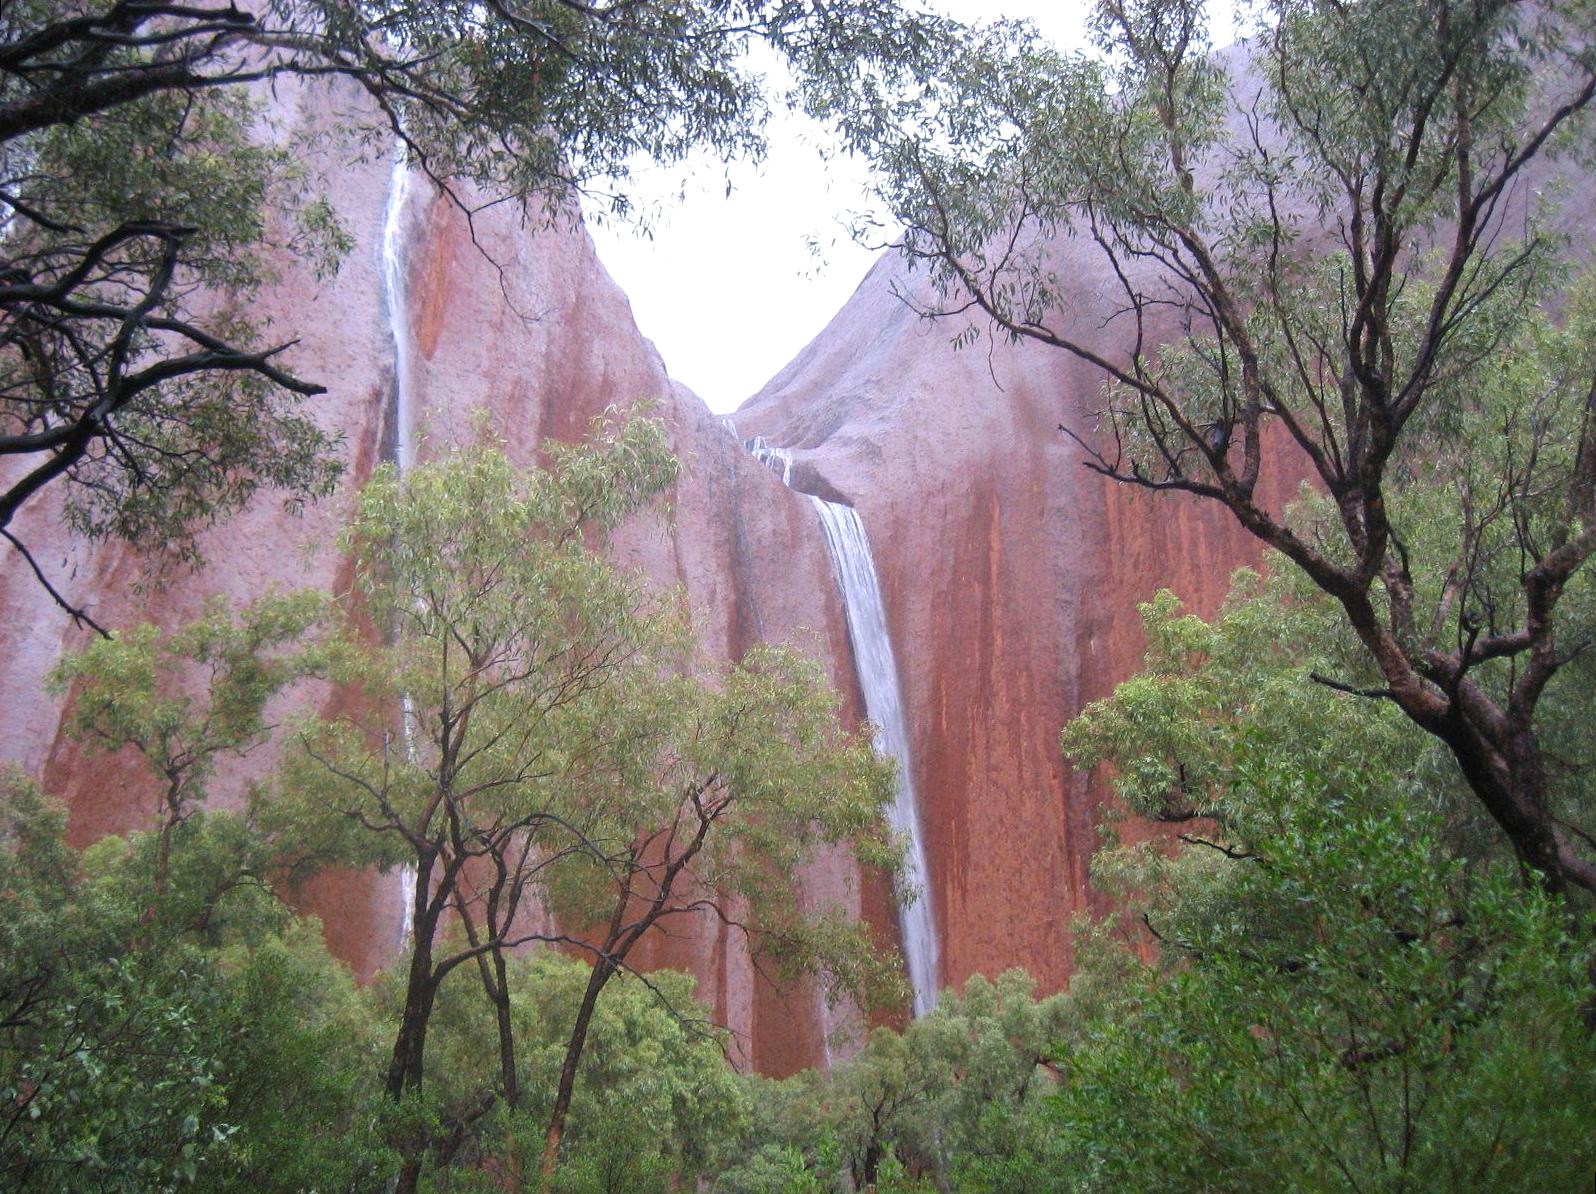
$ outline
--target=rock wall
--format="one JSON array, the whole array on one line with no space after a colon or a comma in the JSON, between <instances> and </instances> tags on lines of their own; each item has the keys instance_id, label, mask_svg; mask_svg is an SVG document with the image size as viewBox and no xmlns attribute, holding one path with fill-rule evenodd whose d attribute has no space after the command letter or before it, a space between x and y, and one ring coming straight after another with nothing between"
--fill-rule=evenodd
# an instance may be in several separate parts
<instances>
[{"instance_id":1,"label":"rock wall","mask_svg":"<svg viewBox=\"0 0 1596 1194\"><path fill-rule=\"evenodd\" d=\"M872 540L908 704L945 986L1022 964L1049 990L1064 985L1073 967L1072 917L1100 906L1087 881L1098 808L1107 795L1090 776L1068 772L1058 752L1058 732L1068 719L1138 669L1143 643L1136 605L1167 585L1205 612L1218 606L1233 568L1258 559L1257 546L1217 506L1126 490L1085 469L1082 453L1059 425L1086 433L1102 379L1097 370L1055 349L982 340L960 352L950 346L960 324L921 320L899 296L908 291L922 308L933 303L926 282L883 259L820 336L735 415L739 431L800 452L795 473L857 505ZM1063 243L1060 274L1076 280L1075 330L1109 353L1126 348L1100 318L1113 304L1116 282L1093 252ZM1260 487L1266 503L1277 506L1295 490L1301 474L1287 463Z\"/></svg>"},{"instance_id":2,"label":"rock wall","mask_svg":"<svg viewBox=\"0 0 1596 1194\"><path fill-rule=\"evenodd\" d=\"M1056 739L1063 722L1137 668L1142 647L1136 604L1167 584L1204 611L1217 605L1232 569L1258 552L1220 509L1123 490L1089 472L1059 423L1085 431L1101 379L1085 364L1046 348L986 343L954 353L954 326L920 321L896 293L917 281L883 260L822 334L735 417L737 434L800 450L798 486L857 506L870 533L898 658L921 799L944 984L1025 964L1047 989L1063 986L1072 968L1071 918L1095 905L1087 874L1102 790L1062 766ZM579 226L534 230L498 206L467 220L456 206L416 184L401 217L412 442L421 460L472 433L474 412L484 409L517 458L529 462L544 439L575 439L606 406L654 401L684 466L669 520L639 519L616 537L617 558L685 591L708 652L732 660L757 641L796 643L824 659L854 721L862 709L832 568L811 506L746 454L720 421L669 376ZM70 594L109 624L182 622L214 591L244 599L268 585L346 588L349 564L335 547L357 489L395 448L394 357L380 262L391 166L380 146L364 155L332 139L316 162L357 245L334 280L321 282L284 251L278 282L256 307L274 337L301 339L287 363L330 388L316 403L317 418L344 437L349 469L336 496L292 517L269 495L203 537L209 566L181 574L119 546L64 541L50 497L25 510L20 528ZM42 696L41 681L60 652L82 640L14 558L0 574L0 648L10 662L0 679L0 726L10 759L38 773L71 803L71 834L79 843L143 823L155 800L132 759L89 760L60 734L62 706ZM707 913L689 930L652 941L646 962L690 968L751 1065L778 1074L823 1060L825 1031L850 1017L827 1012L811 987L779 991L759 977L743 945ZM399 947L397 881L379 875L327 875L310 895L336 951L369 974ZM840 856L818 860L804 878L810 899L837 902L894 936L887 893ZM1115 285L1092 254L1060 246L1079 291L1074 316L1110 352L1117 330L1098 327ZM274 102L284 136L360 99L351 89L279 86ZM269 749L217 777L221 798L272 764ZM1270 479L1276 505L1296 486L1289 466ZM293 699L335 708L341 694L315 688Z\"/></svg>"},{"instance_id":3,"label":"rock wall","mask_svg":"<svg viewBox=\"0 0 1596 1194\"><path fill-rule=\"evenodd\" d=\"M1234 569L1258 562L1261 548L1217 503L1126 488L1087 470L1083 453L1062 428L1090 437L1104 375L1061 350L982 338L958 353L950 345L966 324L960 319L926 320L913 313L939 304L929 280L883 258L821 334L734 416L740 432L797 452L793 475L811 492L857 505L872 540L909 711L944 985L1023 964L1045 989L1062 987L1073 966L1072 918L1105 907L1088 883L1099 809L1110 794L1096 777L1068 772L1058 752L1058 733L1066 721L1139 669L1144 645L1137 605L1167 586L1204 616L1218 609ZM1058 330L1112 360L1128 360L1135 328L1106 316L1123 306L1121 285L1095 246L1066 240L1047 246L1050 268L1075 288ZM1547 231L1565 237L1573 261L1590 259L1592 182L1577 164L1536 161L1506 200L1505 229L1526 222L1525 206L1545 195L1557 205L1545 215ZM1309 464L1282 435L1257 488L1257 500L1276 512L1298 493ZM1249 99L1261 84L1245 45L1218 52L1235 81L1231 137L1278 136L1248 126ZM1322 216L1299 199L1283 211L1309 235ZM1180 329L1149 322L1148 344L1174 339ZM1200 177L1220 167L1215 159L1194 166Z\"/></svg>"},{"instance_id":4,"label":"rock wall","mask_svg":"<svg viewBox=\"0 0 1596 1194\"><path fill-rule=\"evenodd\" d=\"M859 713L840 602L810 505L749 457L697 397L671 382L655 349L638 333L626 299L599 264L585 232L574 223L543 230L523 225L507 207L488 208L468 222L458 207L418 182L409 187L402 234L413 441L420 460L469 434L479 409L524 463L545 438L576 439L606 406L655 402L683 466L669 518L638 518L616 537L616 556L668 585L682 585L708 652L734 659L755 642L792 643L824 659L855 720ZM17 528L68 593L107 625L182 623L214 592L243 601L268 586L346 589L350 567L336 546L357 490L395 449L394 348L384 298L380 251L392 169L381 147L363 152L335 139L317 151L332 202L357 242L334 280L320 281L286 251L278 254L279 279L253 308L272 339L300 338L285 362L329 391L313 401L318 422L343 436L347 471L337 494L294 517L271 494L201 536L206 568L184 573L115 544L87 545L64 538L54 493L24 510ZM135 758L90 759L61 733L63 704L43 696L42 681L61 652L85 641L12 557L0 573L0 651L9 662L0 679L0 735L7 759L39 775L70 804L70 836L80 844L146 823L157 803ZM812 988L779 991L758 976L744 946L707 913L695 926L652 943L647 963L691 968L750 1065L780 1074L821 1061L828 1016ZM308 895L338 953L368 975L393 955L399 943L398 884L393 877L341 873L322 878ZM832 901L888 924L882 893L862 881L850 859L818 860L805 877L810 899ZM279 136L319 124L360 97L350 87L279 87L273 101ZM223 801L273 764L270 747L221 772L212 790ZM341 696L323 686L296 693L285 702L333 709Z\"/></svg>"}]
</instances>

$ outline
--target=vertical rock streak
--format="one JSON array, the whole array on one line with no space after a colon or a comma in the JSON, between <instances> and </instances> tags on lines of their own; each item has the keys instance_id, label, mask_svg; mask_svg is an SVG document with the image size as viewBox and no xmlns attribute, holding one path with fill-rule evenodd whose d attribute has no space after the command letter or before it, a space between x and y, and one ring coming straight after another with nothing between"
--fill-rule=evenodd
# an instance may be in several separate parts
<instances>
[{"instance_id":1,"label":"vertical rock streak","mask_svg":"<svg viewBox=\"0 0 1596 1194\"><path fill-rule=\"evenodd\" d=\"M894 831L909 843L898 884L900 931L916 1017L934 1008L938 989L938 941L931 905L927 859L920 824L911 755L898 672L872 552L862 521L853 507L805 494L818 513L843 599L857 673L868 716L874 726L876 751L897 763L897 790L888 817ZM760 436L746 445L753 456L777 473L790 488L793 461L790 450L770 447Z\"/></svg>"},{"instance_id":2,"label":"vertical rock streak","mask_svg":"<svg viewBox=\"0 0 1596 1194\"><path fill-rule=\"evenodd\" d=\"M409 382L410 340L406 297L404 217L409 185L409 175L406 146L402 140L396 142L384 215L381 242L381 273L388 324L393 353L393 385L390 408L393 431L392 461L402 474L413 462ZM400 871L401 920L398 946L402 949L411 936L417 877L415 866L405 864ZM408 695L402 699L402 731L406 753L414 755L413 705Z\"/></svg>"}]
</instances>

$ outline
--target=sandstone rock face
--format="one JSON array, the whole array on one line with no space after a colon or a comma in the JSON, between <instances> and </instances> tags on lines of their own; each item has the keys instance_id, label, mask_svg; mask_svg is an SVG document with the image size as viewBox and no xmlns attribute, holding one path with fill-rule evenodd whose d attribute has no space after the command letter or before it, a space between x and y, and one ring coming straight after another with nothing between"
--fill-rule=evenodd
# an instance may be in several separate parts
<instances>
[{"instance_id":1,"label":"sandstone rock face","mask_svg":"<svg viewBox=\"0 0 1596 1194\"><path fill-rule=\"evenodd\" d=\"M1086 433L1102 379L1093 368L1054 349L988 341L956 353L950 345L961 324L921 320L901 296L932 305L926 282L883 259L822 334L735 416L739 431L797 451L794 479L816 478L857 506L872 540L908 708L944 985L1023 964L1046 990L1062 987L1072 969L1071 918L1096 906L1087 878L1097 807L1107 794L1062 765L1057 736L1066 720L1138 668L1142 646L1137 604L1167 585L1205 613L1218 605L1233 567L1256 560L1259 551L1223 510L1176 498L1132 493L1085 469L1081 452L1059 426ZM1079 295L1069 317L1107 353L1126 347L1098 325L1114 299L1114 280L1088 250L1066 243L1057 249ZM1263 487L1271 506L1295 490L1299 475L1287 465Z\"/></svg>"},{"instance_id":2,"label":"sandstone rock face","mask_svg":"<svg viewBox=\"0 0 1596 1194\"><path fill-rule=\"evenodd\" d=\"M665 584L682 586L709 654L734 659L756 642L791 643L823 658L857 720L851 660L829 563L809 504L750 458L696 397L671 382L657 353L635 328L626 299L600 266L585 232L573 224L545 230L524 227L506 207L478 213L473 230L459 210L418 180L409 185L398 228L406 307L392 324L384 298L382 243L393 171L380 149L361 158L352 146L333 142L316 164L329 179L330 198L357 242L334 281L319 281L285 252L280 278L256 309L274 339L300 338L289 366L329 387L314 409L322 425L343 435L347 470L338 494L294 517L270 495L204 535L205 569L178 574L119 545L69 543L49 500L27 508L18 527L68 593L108 625L184 622L214 592L242 601L270 586L346 589L349 565L336 548L356 491L396 446L395 332L406 339L411 443L419 460L473 434L478 410L524 462L545 438L576 439L606 406L655 402L683 466L670 518L638 518L617 536L616 557ZM70 804L72 838L80 843L144 824L156 805L153 790L133 758L92 759L61 734L63 705L42 695L43 679L60 653L84 641L13 557L0 575L0 649L7 661L0 724L7 759L39 775ZM758 977L744 944L710 915L651 944L646 964L684 966L698 975L700 992L735 1032L745 1063L782 1074L823 1060L829 1016L813 989L779 991ZM398 883L392 876L326 875L310 895L336 951L367 975L392 956L399 944ZM871 899L885 922L883 895L862 882L851 859L817 860L805 878L810 899L840 902L858 917ZM279 87L275 114L284 130L324 121L330 111L360 102L351 89ZM212 791L223 801L273 764L270 748L219 774ZM294 693L283 704L334 708L340 695L323 688Z\"/></svg>"},{"instance_id":3,"label":"sandstone rock face","mask_svg":"<svg viewBox=\"0 0 1596 1194\"><path fill-rule=\"evenodd\" d=\"M1126 488L1086 469L1084 454L1062 428L1091 439L1103 374L1057 348L982 338L960 352L950 347L964 319L927 320L914 313L940 305L928 278L884 257L824 331L734 416L739 432L793 452L793 483L814 494L856 505L872 540L907 705L944 986L1021 964L1048 990L1064 985L1073 967L1072 917L1106 908L1088 884L1098 811L1110 794L1097 778L1067 771L1058 750L1058 731L1074 715L1139 669L1144 645L1137 605L1169 587L1202 616L1217 610L1234 569L1258 562L1262 548L1217 503ZM1107 316L1123 307L1121 285L1095 246L1066 240L1046 246L1052 272L1074 284L1073 298L1055 330L1111 360L1129 360L1135 328ZM1511 196L1504 227L1515 227L1536 195L1589 196L1591 182L1573 166L1536 161ZM1282 436L1254 496L1277 512L1300 490L1308 464ZM1547 214L1576 260L1589 253L1591 206L1572 197ZM1243 101L1261 85L1244 45L1219 52ZM1299 200L1282 210L1309 238L1320 216ZM1151 317L1147 343L1170 342L1180 331ZM1229 121L1238 143L1254 134L1239 108ZM1195 167L1199 175L1219 167L1210 159Z\"/></svg>"},{"instance_id":4,"label":"sandstone rock face","mask_svg":"<svg viewBox=\"0 0 1596 1194\"><path fill-rule=\"evenodd\" d=\"M756 434L796 452L795 487L856 506L870 535L899 667L930 867L929 896L941 940L941 983L1023 964L1046 990L1063 986L1072 968L1071 917L1096 906L1087 875L1101 790L1063 767L1056 740L1064 722L1137 668L1142 644L1135 604L1168 585L1205 613L1217 605L1233 567L1257 559L1257 549L1218 507L1125 491L1089 472L1059 423L1086 433L1101 379L1085 364L1047 348L987 343L954 353L955 326L920 321L897 293L924 284L883 260L827 329L735 417L736 437L669 376L578 226L532 231L502 207L479 212L472 228L457 208L416 182L399 216L404 309L389 321L381 253L392 176L388 159L333 142L319 151L334 203L358 243L333 281L318 281L285 253L279 282L258 306L276 338L301 338L288 363L330 389L315 406L323 425L344 435L348 471L337 495L292 518L270 495L205 535L206 570L178 575L119 546L68 543L49 498L26 509L19 528L66 590L108 624L183 622L214 591L243 600L270 584L345 589L349 565L335 546L358 488L396 448L395 333L406 347L409 441L420 460L472 435L478 410L524 462L546 438L574 440L606 406L654 401L684 466L669 519L639 519L617 536L616 558L684 591L709 654L734 660L756 642L796 643L823 659L853 721L863 714L835 578L813 508L736 442ZM42 695L42 679L63 650L83 641L14 558L0 572L1 730L7 755L68 799L77 842L143 824L155 802L133 759L90 760L60 733L62 706ZM814 989L778 990L759 978L744 944L709 915L649 945L645 963L689 968L751 1065L781 1074L826 1058L825 1032L851 1018L825 1009ZM397 881L387 876L332 875L310 893L336 951L368 975L399 945ZM888 894L841 856L817 860L804 877L808 899L837 903L894 937ZM1094 255L1065 244L1057 249L1079 290L1073 316L1106 353L1125 347L1101 323L1115 284ZM348 90L278 88L282 126L313 124L359 98ZM265 749L217 777L221 799L273 763ZM1271 506L1294 491L1299 474L1286 463L1263 486ZM288 702L335 708L340 694L312 688Z\"/></svg>"}]
</instances>

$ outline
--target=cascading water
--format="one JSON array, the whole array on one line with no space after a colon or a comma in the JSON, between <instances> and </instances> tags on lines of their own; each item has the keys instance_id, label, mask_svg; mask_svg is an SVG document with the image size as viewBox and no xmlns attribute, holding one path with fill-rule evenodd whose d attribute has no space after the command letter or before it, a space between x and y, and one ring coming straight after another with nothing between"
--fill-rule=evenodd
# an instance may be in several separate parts
<instances>
[{"instance_id":1,"label":"cascading water","mask_svg":"<svg viewBox=\"0 0 1596 1194\"><path fill-rule=\"evenodd\" d=\"M393 440L393 462L402 474L410 468L413 458L409 381L410 347L406 297L404 248L404 216L410 176L406 146L402 140L396 142L385 208L381 244L381 272L385 307L393 350L394 372L392 402ZM415 867L406 865L400 871L401 922L399 943L402 948L411 935L417 878ZM414 712L409 696L402 699L402 734L406 751L413 751L412 724Z\"/></svg>"},{"instance_id":2,"label":"cascading water","mask_svg":"<svg viewBox=\"0 0 1596 1194\"><path fill-rule=\"evenodd\" d=\"M410 177L406 147L402 140L396 143L385 209L381 246L381 269L385 304L394 358L393 418L394 424L394 462L401 472L408 470L412 463L409 375L410 362L404 251L404 217Z\"/></svg>"},{"instance_id":3,"label":"cascading water","mask_svg":"<svg viewBox=\"0 0 1596 1194\"><path fill-rule=\"evenodd\" d=\"M905 960L913 993L914 1016L928 1013L937 1003L938 943L930 901L927 862L920 825L910 749L897 670L876 570L864 525L853 507L804 494L817 510L842 594L858 677L868 716L875 727L875 750L897 763L897 791L888 816L893 829L909 843L900 880L899 920ZM755 458L778 473L785 485L791 486L793 458L789 450L770 447L760 436L745 445Z\"/></svg>"}]
</instances>

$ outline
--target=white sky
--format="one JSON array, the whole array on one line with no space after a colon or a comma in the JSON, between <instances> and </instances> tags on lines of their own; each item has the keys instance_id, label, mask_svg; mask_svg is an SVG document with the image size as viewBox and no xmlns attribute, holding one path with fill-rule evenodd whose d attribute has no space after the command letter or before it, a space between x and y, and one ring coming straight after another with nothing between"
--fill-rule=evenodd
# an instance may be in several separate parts
<instances>
[{"instance_id":1,"label":"white sky","mask_svg":"<svg viewBox=\"0 0 1596 1194\"><path fill-rule=\"evenodd\" d=\"M639 328L656 343L672 376L694 389L716 412L729 412L754 393L818 333L854 290L868 268L873 255L851 241L841 220L863 204L863 169L843 162L821 163L815 147L824 132L800 116L778 112L769 126L770 153L758 166L739 165L731 171L732 194L726 195L726 176L718 166L683 184L680 169L639 175L638 190L660 208L649 240L626 224L590 225L602 261L629 296ZM1061 47L1084 47L1087 0L937 0L937 8L968 21L1006 16L1030 18Z\"/></svg>"}]
</instances>

